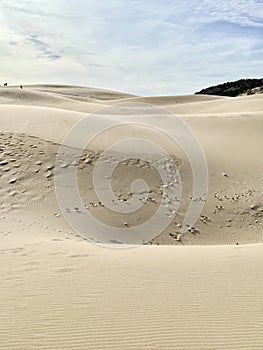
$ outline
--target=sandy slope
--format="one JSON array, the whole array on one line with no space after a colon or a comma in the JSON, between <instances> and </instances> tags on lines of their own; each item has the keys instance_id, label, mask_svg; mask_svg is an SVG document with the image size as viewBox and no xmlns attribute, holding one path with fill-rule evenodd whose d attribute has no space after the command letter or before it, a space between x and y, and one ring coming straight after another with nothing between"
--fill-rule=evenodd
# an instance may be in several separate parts
<instances>
[{"instance_id":1,"label":"sandy slope","mask_svg":"<svg viewBox=\"0 0 263 350\"><path fill-rule=\"evenodd\" d=\"M83 242L53 232L39 235L38 240L32 235L30 241L24 241L22 237L6 238L0 249L1 306L0 323L0 348L28 350L39 349L150 349L192 349L257 350L263 348L262 289L262 245L238 247L146 247L121 251L96 248Z\"/></svg>"},{"instance_id":2,"label":"sandy slope","mask_svg":"<svg viewBox=\"0 0 263 350\"><path fill-rule=\"evenodd\" d=\"M169 109L178 114L205 114L206 116L210 114L212 115L217 114L226 114L231 113L236 115L241 114L256 112L262 112L262 95L254 95L250 96L245 96L234 98L217 99L216 101L204 101L191 104L186 104L182 106L171 106Z\"/></svg>"},{"instance_id":3,"label":"sandy slope","mask_svg":"<svg viewBox=\"0 0 263 350\"><path fill-rule=\"evenodd\" d=\"M167 96L145 97L134 97L126 98L121 102L136 102L152 104L160 106L168 106L178 104L185 104L201 102L206 101L224 100L226 99L225 97L206 95L183 95L179 96ZM110 103L115 103L116 101L112 102Z\"/></svg>"},{"instance_id":4,"label":"sandy slope","mask_svg":"<svg viewBox=\"0 0 263 350\"><path fill-rule=\"evenodd\" d=\"M17 88L9 88L0 90L0 104L5 105L16 105L37 106L54 108L59 109L64 109L68 110L84 112L89 113L94 111L98 109L100 105L97 101L93 100L88 102L77 101L68 97L67 95L54 94L48 93L44 91L40 91L32 89L25 89L21 90Z\"/></svg>"},{"instance_id":5,"label":"sandy slope","mask_svg":"<svg viewBox=\"0 0 263 350\"><path fill-rule=\"evenodd\" d=\"M181 241L177 242L177 236L180 232L180 227L188 207L191 195L192 181L189 163L186 157L174 143L169 142L157 133L155 138L160 144L165 146L178 161L184 189L184 198L176 219L154 242L164 244L226 244L262 242L262 219L263 211L262 184L263 164L259 152L263 147L262 133L263 129L262 111L263 107L263 99L260 95L236 98L238 99L195 95L196 96L148 98L148 102L156 101L170 111L179 110L183 118L196 135L204 150L208 162L209 178L209 191L202 218L196 223L195 231L182 237ZM45 157L47 162L54 167L56 151L70 129L87 114L78 112L82 107L75 108L76 104L83 105L86 111L102 110L101 104L73 100L56 95L62 88L54 87L54 93L36 91L41 87L26 89L10 88L0 90L0 100L9 97L8 104L0 105L1 121L3 152L1 159L8 163L0 168L2 180L11 173L3 167L9 168L16 162L10 163L5 151L17 154L11 158L19 158L24 167L35 173L35 163ZM151 215L157 206L149 202L144 211L127 217L114 215L100 205L96 206L95 214L101 217L106 217L113 226L126 222L133 226L140 220L144 220ZM116 195L124 199L130 191L130 181L121 181L127 178L127 169L131 180L136 177L138 166L131 162L119 168L119 173L116 179ZM94 190L87 191L86 181L88 175L92 189L92 170L96 162L96 157L88 163L83 163L84 168L79 169L81 191L85 194L87 202L98 203L99 201ZM111 136L97 138L97 145L93 144L94 151L102 151L111 143L124 136L126 131L122 129L118 136L115 131ZM158 202L159 195L158 184L153 181L154 175L146 164L141 170L140 176L146 176L146 181L152 183L153 194ZM36 179L41 178L44 164L35 175ZM101 123L103 117L98 114L96 122ZM32 194L40 189L36 183L36 188L31 188ZM17 150L17 139L24 142ZM147 98L136 98L137 102L145 102ZM139 136L144 137L146 132L143 128ZM89 89L82 92L83 96L89 93ZM139 135L136 129L131 129L133 133ZM50 182L51 193L53 189L53 181ZM73 87L74 97L78 88ZM64 88L69 95L70 88ZM24 106L32 101L32 106ZM28 161L27 153L32 157ZM119 94L121 103L123 95ZM57 211L55 203L53 211ZM43 157L38 153L43 151ZM103 108L108 107L103 103ZM133 96L130 100L134 102Z\"/></svg>"},{"instance_id":6,"label":"sandy slope","mask_svg":"<svg viewBox=\"0 0 263 350\"><path fill-rule=\"evenodd\" d=\"M235 349L263 349L262 325L262 281L260 268L262 263L263 203L262 183L263 165L261 151L263 147L263 95L234 98L220 98L208 96L190 96L141 98L103 90L65 86L38 85L29 87L0 89L0 199L0 345L0 349ZM183 153L159 135L155 135L172 153L178 163L185 190L184 200L176 218L168 228L151 243L170 244L177 246L147 246L119 251L96 247L82 240L65 222L58 208L54 193L54 164L59 145L69 130L88 113L119 102L145 102L162 106L182 116L197 136L206 154L209 170L209 192L202 216L192 231L179 238L180 227L190 200L192 182L188 161ZM126 200L130 189L129 183L138 173L148 181L152 189L151 196L157 201L148 200L142 212L129 216L109 213L98 200L92 186L92 172L100 151L119 134L114 132L105 139L99 138L83 156L79 165L79 187L85 203L95 217L119 228L128 223L131 227L154 213L160 199L160 186L149 165L132 161L121 165L113 180L114 190L119 199ZM68 208L72 215L80 215L72 202L72 208ZM145 130L131 130L143 135ZM60 163L62 168L73 165ZM208 245L194 247L182 245ZM125 136L126 129L120 133Z\"/></svg>"},{"instance_id":7,"label":"sandy slope","mask_svg":"<svg viewBox=\"0 0 263 350\"><path fill-rule=\"evenodd\" d=\"M51 94L65 95L72 99L79 98L85 98L100 101L100 102L105 101L136 97L130 94L109 90L94 88L66 85L45 85L33 85L25 86L26 89L31 88L38 91L47 92Z\"/></svg>"}]
</instances>

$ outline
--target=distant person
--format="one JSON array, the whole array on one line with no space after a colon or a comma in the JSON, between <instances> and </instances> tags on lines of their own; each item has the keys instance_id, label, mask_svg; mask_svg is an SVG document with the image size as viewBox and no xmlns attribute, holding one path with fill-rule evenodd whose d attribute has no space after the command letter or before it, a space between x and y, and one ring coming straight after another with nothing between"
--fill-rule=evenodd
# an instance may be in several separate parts
<instances>
[{"instance_id":1,"label":"distant person","mask_svg":"<svg viewBox=\"0 0 263 350\"><path fill-rule=\"evenodd\" d=\"M7 83L4 83L4 87L7 87Z\"/></svg>"},{"instance_id":2,"label":"distant person","mask_svg":"<svg viewBox=\"0 0 263 350\"><path fill-rule=\"evenodd\" d=\"M20 89L23 89L23 87L24 86L20 85Z\"/></svg>"}]
</instances>

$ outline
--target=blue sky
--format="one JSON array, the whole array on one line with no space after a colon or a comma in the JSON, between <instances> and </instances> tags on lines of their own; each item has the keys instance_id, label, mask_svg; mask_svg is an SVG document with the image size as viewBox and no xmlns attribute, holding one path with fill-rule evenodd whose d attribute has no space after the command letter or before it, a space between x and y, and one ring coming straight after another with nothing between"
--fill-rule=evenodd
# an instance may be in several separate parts
<instances>
[{"instance_id":1,"label":"blue sky","mask_svg":"<svg viewBox=\"0 0 263 350\"><path fill-rule=\"evenodd\" d=\"M245 77L262 77L263 57L263 0L191 0L187 1L133 0L23 0L0 0L0 42L1 82L7 82L11 84L42 83L54 83L84 85L125 91L145 95L170 95L191 93L208 86Z\"/></svg>"}]
</instances>

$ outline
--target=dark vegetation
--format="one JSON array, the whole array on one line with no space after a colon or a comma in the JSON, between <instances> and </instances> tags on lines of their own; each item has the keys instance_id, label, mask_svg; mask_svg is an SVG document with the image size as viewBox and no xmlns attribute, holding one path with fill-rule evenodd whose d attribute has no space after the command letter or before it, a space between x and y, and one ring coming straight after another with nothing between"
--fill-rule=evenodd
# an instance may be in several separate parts
<instances>
[{"instance_id":1,"label":"dark vegetation","mask_svg":"<svg viewBox=\"0 0 263 350\"><path fill-rule=\"evenodd\" d=\"M243 94L249 95L259 93L263 93L263 79L242 79L233 82L229 82L210 87L201 90L201 91L195 93L198 94L217 95L234 97Z\"/></svg>"}]
</instances>

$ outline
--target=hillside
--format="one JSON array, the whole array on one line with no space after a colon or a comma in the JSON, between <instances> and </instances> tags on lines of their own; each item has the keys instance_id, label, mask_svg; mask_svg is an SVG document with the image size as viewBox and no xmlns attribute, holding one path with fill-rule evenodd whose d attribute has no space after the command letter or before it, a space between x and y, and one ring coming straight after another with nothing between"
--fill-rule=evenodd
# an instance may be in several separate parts
<instances>
[{"instance_id":1,"label":"hillside","mask_svg":"<svg viewBox=\"0 0 263 350\"><path fill-rule=\"evenodd\" d=\"M260 93L263 93L263 79L240 79L240 80L232 82L228 82L214 86L209 87L201 90L201 91L194 93L197 94L214 95L227 96L234 97L240 95L244 95L242 94L248 95Z\"/></svg>"}]
</instances>

